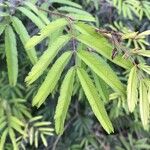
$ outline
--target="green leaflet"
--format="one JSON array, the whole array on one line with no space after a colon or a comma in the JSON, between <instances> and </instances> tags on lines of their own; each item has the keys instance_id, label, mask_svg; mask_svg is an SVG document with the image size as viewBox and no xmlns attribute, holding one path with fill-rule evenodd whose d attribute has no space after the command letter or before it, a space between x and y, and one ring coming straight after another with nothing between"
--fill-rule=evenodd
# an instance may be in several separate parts
<instances>
[{"instance_id":1,"label":"green leaflet","mask_svg":"<svg viewBox=\"0 0 150 150\"><path fill-rule=\"evenodd\" d=\"M63 70L69 61L71 57L72 53L73 52L70 51L63 53L57 60L52 67L48 73L48 74L45 79L38 91L36 95L33 100L32 104L33 106L36 105L39 107L40 107L40 105L44 102L48 95L52 92L56 85L60 77Z\"/></svg>"},{"instance_id":2,"label":"green leaflet","mask_svg":"<svg viewBox=\"0 0 150 150\"><path fill-rule=\"evenodd\" d=\"M15 86L17 81L18 73L18 62L17 53L16 42L16 38L14 33L11 27L11 26L8 25L5 30L5 49L7 61L8 74L9 80L10 85Z\"/></svg>"},{"instance_id":3,"label":"green leaflet","mask_svg":"<svg viewBox=\"0 0 150 150\"><path fill-rule=\"evenodd\" d=\"M54 43L53 42L51 46L50 44L50 48L49 46L48 48L40 58L38 62L34 65L32 69L29 73L25 80L28 83L26 84L30 84L32 83L42 75L44 71L48 66L57 54L60 49L69 41L71 37L68 35L63 35L65 36L61 36L56 39Z\"/></svg>"},{"instance_id":4,"label":"green leaflet","mask_svg":"<svg viewBox=\"0 0 150 150\"><path fill-rule=\"evenodd\" d=\"M58 101L58 102L55 113L55 130L57 134L62 134L64 129L64 124L66 117L69 106L71 99L73 89L74 79L75 73L75 69L72 67L68 72L65 77L61 86L60 95Z\"/></svg>"},{"instance_id":5,"label":"green leaflet","mask_svg":"<svg viewBox=\"0 0 150 150\"><path fill-rule=\"evenodd\" d=\"M91 14L86 11L76 8L67 6L61 6L63 7L59 7L58 10L61 11L67 12L70 13L74 13L82 15L86 15L90 16L88 15L93 16Z\"/></svg>"},{"instance_id":6,"label":"green leaflet","mask_svg":"<svg viewBox=\"0 0 150 150\"><path fill-rule=\"evenodd\" d=\"M82 7L82 6L76 3L66 0L60 0L62 1L58 0L50 0L51 3L57 3L71 6L76 7L81 9Z\"/></svg>"},{"instance_id":7,"label":"green leaflet","mask_svg":"<svg viewBox=\"0 0 150 150\"><path fill-rule=\"evenodd\" d=\"M93 16L89 15L85 15L72 13L69 13L68 16L69 16L75 20L85 21L96 22L95 18Z\"/></svg>"},{"instance_id":8,"label":"green leaflet","mask_svg":"<svg viewBox=\"0 0 150 150\"><path fill-rule=\"evenodd\" d=\"M8 132L8 128L6 128L3 132L1 136L0 143L0 149L3 150L4 148L4 146Z\"/></svg>"},{"instance_id":9,"label":"green leaflet","mask_svg":"<svg viewBox=\"0 0 150 150\"><path fill-rule=\"evenodd\" d=\"M126 69L130 69L133 66L131 62L127 60L123 59L121 55L117 55L113 60L111 59L113 47L107 39L103 36L95 31L96 29L93 27L83 23L79 23L75 25L75 28L81 32L81 34L80 35L76 37L78 41L79 41L84 44L92 48L105 57L114 63Z\"/></svg>"},{"instance_id":10,"label":"green leaflet","mask_svg":"<svg viewBox=\"0 0 150 150\"><path fill-rule=\"evenodd\" d=\"M94 72L110 86L116 91L121 94L125 94L125 88L124 86L120 81L115 73L109 66L100 56L97 58L91 53L87 51L82 50L78 52L77 53L78 57L84 61Z\"/></svg>"},{"instance_id":11,"label":"green leaflet","mask_svg":"<svg viewBox=\"0 0 150 150\"><path fill-rule=\"evenodd\" d=\"M140 106L140 113L141 119L144 129L148 130L149 118L149 113L150 109L149 108L149 104L148 97L147 88L142 79L140 82L139 90L140 94L139 104Z\"/></svg>"},{"instance_id":12,"label":"green leaflet","mask_svg":"<svg viewBox=\"0 0 150 150\"><path fill-rule=\"evenodd\" d=\"M13 149L15 150L19 150L16 142L16 139L14 131L12 128L9 128L9 132L8 130L9 134L9 135L13 145Z\"/></svg>"},{"instance_id":13,"label":"green leaflet","mask_svg":"<svg viewBox=\"0 0 150 150\"><path fill-rule=\"evenodd\" d=\"M85 70L84 70L80 68L80 70L78 67L77 72L77 74L83 89L87 98L94 113L97 118L101 124L103 128L108 132L106 133L110 133L114 131L113 127L110 120L109 119L109 118L106 111L103 103L100 99L96 89L92 81L89 77Z\"/></svg>"},{"instance_id":14,"label":"green leaflet","mask_svg":"<svg viewBox=\"0 0 150 150\"><path fill-rule=\"evenodd\" d=\"M137 106L138 94L138 89L137 91L138 85L138 81L137 68L135 65L131 70L129 76L127 87L127 99L129 111L132 112L134 111L136 104Z\"/></svg>"},{"instance_id":15,"label":"green leaflet","mask_svg":"<svg viewBox=\"0 0 150 150\"><path fill-rule=\"evenodd\" d=\"M150 57L150 51L148 50L139 50L137 51L133 51L133 55L134 54L140 55L146 57Z\"/></svg>"},{"instance_id":16,"label":"green leaflet","mask_svg":"<svg viewBox=\"0 0 150 150\"><path fill-rule=\"evenodd\" d=\"M21 20L18 20L20 19L14 16L13 18L12 16L12 20L13 24L12 24L15 30L19 36L22 42L22 43L24 46L25 48L25 44L30 38L30 37L28 33ZM25 49L28 56L32 63L33 64L35 64L37 61L37 57L36 52L34 48L27 50Z\"/></svg>"},{"instance_id":17,"label":"green leaflet","mask_svg":"<svg viewBox=\"0 0 150 150\"><path fill-rule=\"evenodd\" d=\"M28 1L24 1L23 3L29 8L38 16L39 16L39 17L45 24L49 24L50 22L51 21L47 18L48 17L44 15L43 12L39 11L36 6L37 5L35 5Z\"/></svg>"},{"instance_id":18,"label":"green leaflet","mask_svg":"<svg viewBox=\"0 0 150 150\"><path fill-rule=\"evenodd\" d=\"M33 13L29 10L23 7L18 7L17 9L20 11L32 21L39 29L43 29L41 28L45 27L45 25L42 21L41 19L40 19Z\"/></svg>"},{"instance_id":19,"label":"green leaflet","mask_svg":"<svg viewBox=\"0 0 150 150\"><path fill-rule=\"evenodd\" d=\"M41 41L47 37L52 33L53 33L57 30L58 30L62 27L68 24L68 21L66 19L62 18L63 19L58 19L50 23L46 26L43 28L42 29L39 34L40 35L36 35L31 38L26 44L26 48L28 49L32 48L36 45L40 43Z\"/></svg>"},{"instance_id":20,"label":"green leaflet","mask_svg":"<svg viewBox=\"0 0 150 150\"><path fill-rule=\"evenodd\" d=\"M150 66L143 64L138 64L138 67L150 75Z\"/></svg>"},{"instance_id":21,"label":"green leaflet","mask_svg":"<svg viewBox=\"0 0 150 150\"><path fill-rule=\"evenodd\" d=\"M95 85L99 94L102 99L104 103L108 102L109 98L109 94L108 85L101 79L92 71L92 73Z\"/></svg>"}]
</instances>

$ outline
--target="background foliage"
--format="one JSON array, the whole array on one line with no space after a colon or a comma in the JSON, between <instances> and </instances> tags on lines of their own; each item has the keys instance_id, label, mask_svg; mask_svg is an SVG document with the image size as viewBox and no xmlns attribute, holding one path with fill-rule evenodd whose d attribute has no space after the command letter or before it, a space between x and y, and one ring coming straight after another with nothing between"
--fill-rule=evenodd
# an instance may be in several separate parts
<instances>
[{"instance_id":1,"label":"background foliage","mask_svg":"<svg viewBox=\"0 0 150 150\"><path fill-rule=\"evenodd\" d=\"M5 1L1 0L0 3L0 94L0 149L48 149L57 150L61 149L78 150L83 149L87 150L114 149L119 150L150 149L149 132L149 111L150 83L149 76L150 72L149 63L149 41L150 27L149 23L150 15L150 2L147 0L76 0L42 0L37 1L17 0ZM119 42L120 35L123 42ZM119 35L114 35L119 32Z\"/></svg>"}]
</instances>

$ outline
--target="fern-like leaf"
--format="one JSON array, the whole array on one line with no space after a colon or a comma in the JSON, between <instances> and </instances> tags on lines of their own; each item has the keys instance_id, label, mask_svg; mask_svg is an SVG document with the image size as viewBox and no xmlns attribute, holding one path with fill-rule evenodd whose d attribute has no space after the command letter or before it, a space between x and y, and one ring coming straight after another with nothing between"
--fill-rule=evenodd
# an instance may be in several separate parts
<instances>
[{"instance_id":1,"label":"fern-like leaf","mask_svg":"<svg viewBox=\"0 0 150 150\"><path fill-rule=\"evenodd\" d=\"M115 59L112 60L111 55L112 57L112 53L113 47L109 41L103 36L102 35L97 33L94 28L88 25L83 23L78 23L80 24L76 24L75 28L81 32L82 34L81 33L78 37L77 35L77 40L82 43L95 50L102 55L114 63L126 69L130 69L133 66L131 62L127 60L126 60L120 55L116 56Z\"/></svg>"},{"instance_id":2,"label":"fern-like leaf","mask_svg":"<svg viewBox=\"0 0 150 150\"><path fill-rule=\"evenodd\" d=\"M128 107L130 112L133 112L136 105L137 104L138 94L137 88L138 84L137 69L137 68L135 65L131 70L129 76L127 88L127 97Z\"/></svg>"},{"instance_id":3,"label":"fern-like leaf","mask_svg":"<svg viewBox=\"0 0 150 150\"><path fill-rule=\"evenodd\" d=\"M85 70L84 70L80 68L78 68L77 71L78 76L83 89L87 98L94 113L97 118L101 124L103 128L108 132L106 133L110 133L114 131L113 128L113 127L109 118L106 111L103 103L100 99L96 89L92 81L89 77Z\"/></svg>"},{"instance_id":4,"label":"fern-like leaf","mask_svg":"<svg viewBox=\"0 0 150 150\"><path fill-rule=\"evenodd\" d=\"M36 45L40 43L41 41L47 37L52 33L53 33L57 30L58 30L62 27L68 24L67 20L63 18L62 19L58 19L52 22L43 28L42 29L38 35L33 36L26 44L26 48L28 49L32 48Z\"/></svg>"},{"instance_id":5,"label":"fern-like leaf","mask_svg":"<svg viewBox=\"0 0 150 150\"><path fill-rule=\"evenodd\" d=\"M44 53L40 58L38 62L34 65L31 71L28 76L27 76L25 80L28 83L26 84L30 84L33 83L37 78L38 80L38 77L42 75L45 69L46 69L53 59L57 54L60 49L70 40L70 36L69 35L66 35L58 37L54 43L53 42L51 46L50 44L50 46Z\"/></svg>"},{"instance_id":6,"label":"fern-like leaf","mask_svg":"<svg viewBox=\"0 0 150 150\"><path fill-rule=\"evenodd\" d=\"M56 85L59 79L64 68L67 64L69 61L71 57L72 52L71 51L67 51L69 52L66 52L59 57L52 67L48 73L48 74L45 79L38 91L36 95L33 100L32 104L33 106L36 105L39 107L45 100L50 93L52 92Z\"/></svg>"},{"instance_id":7,"label":"fern-like leaf","mask_svg":"<svg viewBox=\"0 0 150 150\"><path fill-rule=\"evenodd\" d=\"M5 49L7 61L8 74L9 80L10 85L15 86L17 81L18 73L18 60L17 53L16 42L16 38L14 33L11 27L11 26L8 25L5 30Z\"/></svg>"},{"instance_id":8,"label":"fern-like leaf","mask_svg":"<svg viewBox=\"0 0 150 150\"><path fill-rule=\"evenodd\" d=\"M72 94L74 81L75 69L73 68L71 68L66 75L61 86L60 96L59 97L58 102L55 113L55 129L57 134L62 134L64 129L64 124L67 113L71 98Z\"/></svg>"},{"instance_id":9,"label":"fern-like leaf","mask_svg":"<svg viewBox=\"0 0 150 150\"><path fill-rule=\"evenodd\" d=\"M22 42L22 43L24 46L25 48L25 44L30 38L30 37L28 33L21 20L18 19L20 18L18 18L14 16L15 17L12 17L13 26L15 30L18 34ZM34 48L27 50L25 49L28 56L32 63L33 64L35 64L37 61L37 57L36 52Z\"/></svg>"},{"instance_id":10,"label":"fern-like leaf","mask_svg":"<svg viewBox=\"0 0 150 150\"><path fill-rule=\"evenodd\" d=\"M109 66L100 56L96 55L98 57L96 57L90 53L91 52L80 50L77 54L81 60L82 59L94 72L110 86L116 91L120 93L121 94L125 94L125 88L124 86L120 81L115 73Z\"/></svg>"}]
</instances>

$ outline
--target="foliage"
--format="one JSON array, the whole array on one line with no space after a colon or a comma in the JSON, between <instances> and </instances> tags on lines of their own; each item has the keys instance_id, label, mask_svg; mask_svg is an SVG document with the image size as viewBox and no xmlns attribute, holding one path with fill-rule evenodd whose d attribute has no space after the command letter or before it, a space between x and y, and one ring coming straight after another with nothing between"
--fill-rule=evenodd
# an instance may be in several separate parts
<instances>
[{"instance_id":1,"label":"foliage","mask_svg":"<svg viewBox=\"0 0 150 150\"><path fill-rule=\"evenodd\" d=\"M0 133L1 137L0 142L0 149L34 149L46 147L54 149L64 148L73 149L107 149L111 148L112 144L114 149L149 149L149 140L147 140L149 128L149 122L150 82L149 78L150 72L150 68L147 62L147 57L150 57L149 49L148 37L150 30L146 29L141 31L135 27L128 26L123 22L130 22L135 18L138 22L142 22L145 18L150 19L149 2L147 1L134 0L130 1L108 0L106 4L118 12L117 18L110 22L101 24L97 11L105 5L97 1L89 0L77 1L61 0L34 1L22 0L20 1L0 1L0 58L1 62L0 99ZM54 118L55 133L59 134L57 138L53 134L54 129L50 126ZM91 10L85 11L84 8L87 8L91 4ZM63 140L59 142L61 135ZM92 117L94 113L96 118ZM98 119L100 124L96 123ZM126 119L127 123L123 124ZM118 143L114 144L117 139ZM117 122L121 120L121 124ZM114 135L110 134L114 131Z\"/></svg>"}]
</instances>

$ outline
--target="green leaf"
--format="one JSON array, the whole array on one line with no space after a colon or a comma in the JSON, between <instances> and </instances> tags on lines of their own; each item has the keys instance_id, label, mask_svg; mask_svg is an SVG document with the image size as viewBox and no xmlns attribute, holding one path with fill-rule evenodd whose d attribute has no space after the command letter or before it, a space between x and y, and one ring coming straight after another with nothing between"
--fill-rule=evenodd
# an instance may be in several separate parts
<instances>
[{"instance_id":1,"label":"green leaf","mask_svg":"<svg viewBox=\"0 0 150 150\"><path fill-rule=\"evenodd\" d=\"M108 102L109 98L109 96L108 85L101 79L93 72L92 73L95 84L97 90L99 94L103 101L104 102Z\"/></svg>"},{"instance_id":2,"label":"green leaf","mask_svg":"<svg viewBox=\"0 0 150 150\"><path fill-rule=\"evenodd\" d=\"M148 50L138 50L136 51L132 51L133 55L134 54L140 55L146 57L150 57L150 51Z\"/></svg>"},{"instance_id":3,"label":"green leaf","mask_svg":"<svg viewBox=\"0 0 150 150\"><path fill-rule=\"evenodd\" d=\"M35 121L40 120L44 117L42 116L37 116L32 118L31 118L29 122L30 122L30 123Z\"/></svg>"},{"instance_id":4,"label":"green leaf","mask_svg":"<svg viewBox=\"0 0 150 150\"><path fill-rule=\"evenodd\" d=\"M97 118L101 124L103 128L108 132L106 133L110 133L114 131L113 127L105 109L103 102L100 100L99 96L95 87L88 75L84 70L80 68L80 70L78 67L77 72L78 76L83 89L87 98L94 113Z\"/></svg>"},{"instance_id":5,"label":"green leaf","mask_svg":"<svg viewBox=\"0 0 150 150\"><path fill-rule=\"evenodd\" d=\"M83 10L77 8L66 6L62 6L64 7L60 7L56 10L67 12L70 13L74 13L82 15L84 15L93 16L91 14Z\"/></svg>"},{"instance_id":6,"label":"green leaf","mask_svg":"<svg viewBox=\"0 0 150 150\"><path fill-rule=\"evenodd\" d=\"M29 10L24 7L18 7L17 9L20 11L32 21L39 29L43 29L41 28L45 27L45 25L42 21L42 20Z\"/></svg>"},{"instance_id":7,"label":"green leaf","mask_svg":"<svg viewBox=\"0 0 150 150\"><path fill-rule=\"evenodd\" d=\"M138 67L150 75L150 66L143 64L138 64Z\"/></svg>"},{"instance_id":8,"label":"green leaf","mask_svg":"<svg viewBox=\"0 0 150 150\"><path fill-rule=\"evenodd\" d=\"M85 21L96 22L95 18L91 15L85 15L72 13L70 13L66 15L69 16L75 20Z\"/></svg>"},{"instance_id":9,"label":"green leaf","mask_svg":"<svg viewBox=\"0 0 150 150\"><path fill-rule=\"evenodd\" d=\"M68 21L66 19L62 18L63 19L58 19L50 23L46 26L42 28L42 29L38 35L33 36L26 44L26 49L28 49L32 48L36 45L40 43L41 41L47 37L52 33L53 33L58 30L62 27L68 24Z\"/></svg>"},{"instance_id":10,"label":"green leaf","mask_svg":"<svg viewBox=\"0 0 150 150\"><path fill-rule=\"evenodd\" d=\"M28 1L25 1L23 2L25 5L26 6L32 10L38 17L39 15L39 17L45 24L49 24L50 22L48 18L42 13L44 12L39 11L36 6L37 5L35 5Z\"/></svg>"},{"instance_id":11,"label":"green leaf","mask_svg":"<svg viewBox=\"0 0 150 150\"><path fill-rule=\"evenodd\" d=\"M8 128L6 128L3 132L1 136L0 143L0 149L3 150L4 148L4 144L6 143L6 139L8 132Z\"/></svg>"},{"instance_id":12,"label":"green leaf","mask_svg":"<svg viewBox=\"0 0 150 150\"><path fill-rule=\"evenodd\" d=\"M72 53L73 52L70 51L63 53L57 60L52 67L48 73L48 74L45 79L38 91L36 95L33 100L32 104L33 106L36 105L39 107L40 107L40 105L44 102L48 95L52 92L56 85L60 77L63 70L69 61L71 57Z\"/></svg>"},{"instance_id":13,"label":"green leaf","mask_svg":"<svg viewBox=\"0 0 150 150\"><path fill-rule=\"evenodd\" d=\"M137 70L137 66L134 66L131 70L129 76L127 87L127 99L129 111L132 112L134 111L136 104L137 106L138 94L138 89L137 91L138 85L138 77Z\"/></svg>"},{"instance_id":14,"label":"green leaf","mask_svg":"<svg viewBox=\"0 0 150 150\"><path fill-rule=\"evenodd\" d=\"M11 26L8 25L5 30L5 49L7 61L8 74L9 80L10 85L15 86L17 81L18 73L18 62L17 53L16 42L16 38L14 33L11 27Z\"/></svg>"},{"instance_id":15,"label":"green leaf","mask_svg":"<svg viewBox=\"0 0 150 150\"><path fill-rule=\"evenodd\" d=\"M12 16L12 20L13 24L12 24L15 30L19 36L22 42L22 43L24 46L25 48L25 44L30 38L30 37L26 29L21 20L18 20L20 19L14 16L13 18ZM29 50L25 49L28 56L32 63L33 64L35 64L37 61L37 57L36 52L34 48L30 49Z\"/></svg>"},{"instance_id":16,"label":"green leaf","mask_svg":"<svg viewBox=\"0 0 150 150\"><path fill-rule=\"evenodd\" d=\"M16 139L14 131L12 128L9 128L9 132L8 130L9 134L9 135L13 145L13 150L19 150L16 142Z\"/></svg>"},{"instance_id":17,"label":"green leaf","mask_svg":"<svg viewBox=\"0 0 150 150\"><path fill-rule=\"evenodd\" d=\"M35 124L32 126L36 127L43 126L47 126L51 124L52 123L47 121L45 122L42 121L42 122L33 123Z\"/></svg>"},{"instance_id":18,"label":"green leaf","mask_svg":"<svg viewBox=\"0 0 150 150\"><path fill-rule=\"evenodd\" d=\"M25 126L24 123L17 118L13 116L10 116L10 121L14 122L20 126Z\"/></svg>"},{"instance_id":19,"label":"green leaf","mask_svg":"<svg viewBox=\"0 0 150 150\"><path fill-rule=\"evenodd\" d=\"M126 69L130 69L133 66L131 62L123 58L122 57L121 55L117 55L113 60L111 59L112 55L113 46L112 45L104 36L96 32L96 29L93 27L83 23L80 23L76 24L75 28L80 32L83 34L80 34L80 35L76 37L78 41L97 51L99 53L114 63Z\"/></svg>"},{"instance_id":20,"label":"green leaf","mask_svg":"<svg viewBox=\"0 0 150 150\"><path fill-rule=\"evenodd\" d=\"M57 134L62 134L64 129L64 124L66 117L69 106L71 99L73 89L74 79L75 73L75 69L72 67L68 72L65 77L61 86L60 95L58 101L58 103L56 109L54 119L55 117L55 129Z\"/></svg>"},{"instance_id":21,"label":"green leaf","mask_svg":"<svg viewBox=\"0 0 150 150\"><path fill-rule=\"evenodd\" d=\"M37 131L39 130L35 131L34 141L36 149L38 146L38 138L39 132Z\"/></svg>"},{"instance_id":22,"label":"green leaf","mask_svg":"<svg viewBox=\"0 0 150 150\"><path fill-rule=\"evenodd\" d=\"M32 69L29 73L25 80L26 81L28 85L32 83L36 80L42 75L44 71L48 66L57 54L60 49L69 41L71 37L69 35L66 35L58 37L54 43L53 42L51 46L50 44L50 48L49 46L48 48L40 58L38 62L34 65Z\"/></svg>"},{"instance_id":23,"label":"green leaf","mask_svg":"<svg viewBox=\"0 0 150 150\"><path fill-rule=\"evenodd\" d=\"M31 146L33 144L34 132L34 128L32 126L29 131L29 142Z\"/></svg>"},{"instance_id":24,"label":"green leaf","mask_svg":"<svg viewBox=\"0 0 150 150\"><path fill-rule=\"evenodd\" d=\"M45 147L49 146L48 145L47 141L46 140L46 139L43 134L40 134L40 136Z\"/></svg>"},{"instance_id":25,"label":"green leaf","mask_svg":"<svg viewBox=\"0 0 150 150\"><path fill-rule=\"evenodd\" d=\"M120 81L115 73L109 66L100 56L96 55L97 57L91 53L87 51L81 50L77 53L77 54L79 58L83 60L94 72L110 86L116 91L120 93L121 94L125 94L125 88L124 86Z\"/></svg>"},{"instance_id":26,"label":"green leaf","mask_svg":"<svg viewBox=\"0 0 150 150\"><path fill-rule=\"evenodd\" d=\"M149 104L148 97L147 88L142 79L140 82L139 90L140 94L139 104L140 106L140 113L141 119L144 129L148 130L149 120L149 113L150 109L149 108Z\"/></svg>"}]
</instances>

